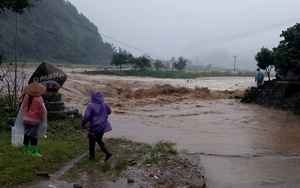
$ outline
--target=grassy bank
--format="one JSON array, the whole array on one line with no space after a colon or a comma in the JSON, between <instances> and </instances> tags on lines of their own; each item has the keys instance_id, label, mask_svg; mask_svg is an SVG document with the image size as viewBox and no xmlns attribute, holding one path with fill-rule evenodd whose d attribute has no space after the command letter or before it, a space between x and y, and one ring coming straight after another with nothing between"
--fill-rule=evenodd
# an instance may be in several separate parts
<instances>
[{"instance_id":1,"label":"grassy bank","mask_svg":"<svg viewBox=\"0 0 300 188\"><path fill-rule=\"evenodd\" d=\"M53 173L58 170L69 161L86 151L87 144L86 142L86 138L76 132L76 125L78 125L80 121L79 119L70 119L66 121L61 121L49 122L48 138L42 138L38 140L39 152L44 156L40 158L38 157L27 156L23 154L23 147L13 147L11 144L11 132L0 132L0 156L1 154L0 165L1 172L0 181L0 185L4 187L9 187L17 185L24 184L34 181L38 181L42 178L35 175L35 172L42 171Z\"/></svg>"},{"instance_id":2,"label":"grassy bank","mask_svg":"<svg viewBox=\"0 0 300 188\"><path fill-rule=\"evenodd\" d=\"M84 72L87 74L103 74L107 75L126 76L137 76L144 77L165 78L169 78L188 79L192 79L202 77L215 77L234 76L249 76L253 77L254 76L254 72L248 71L249 72L244 72L232 73L228 71L224 72L220 71L213 71L193 72L182 71L160 70L112 70L104 69L106 70L88 71Z\"/></svg>"},{"instance_id":3,"label":"grassy bank","mask_svg":"<svg viewBox=\"0 0 300 188\"><path fill-rule=\"evenodd\" d=\"M37 172L48 172L52 174L61 169L73 159L87 152L88 148L88 140L85 133L78 133L77 129L80 122L80 118L70 118L70 119L55 121L50 121L48 131L47 138L42 138L38 140L39 152L44 156L40 158L24 155L22 147L13 147L11 144L11 133L8 131L2 131L0 134L0 167L1 171L0 180L0 187L12 187L18 185L24 185L30 183L39 181L44 178L35 174ZM162 141L157 142L155 145L150 145L143 143L138 143L119 138L105 139L105 141L108 147L114 155L108 162L104 163L97 162L105 157L98 146L96 148L96 161L90 161L87 156L83 158L78 162L67 172L61 177L61 180L72 181L79 180L84 172L91 170L100 170L106 173L107 177L112 181L117 180L121 175L122 170L132 162L143 164L153 163L166 162L168 154L178 154L173 143Z\"/></svg>"}]
</instances>

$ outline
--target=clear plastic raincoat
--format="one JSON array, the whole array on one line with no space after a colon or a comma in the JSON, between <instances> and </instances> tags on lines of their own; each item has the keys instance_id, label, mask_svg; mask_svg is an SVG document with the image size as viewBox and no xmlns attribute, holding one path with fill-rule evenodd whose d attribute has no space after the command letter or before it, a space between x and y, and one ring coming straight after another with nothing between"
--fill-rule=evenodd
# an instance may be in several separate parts
<instances>
[{"instance_id":1,"label":"clear plastic raincoat","mask_svg":"<svg viewBox=\"0 0 300 188\"><path fill-rule=\"evenodd\" d=\"M42 137L47 134L48 123L47 122L47 113L43 100L41 96L34 97L29 111L24 112L27 108L29 97L28 95L25 95L24 99L21 105L15 122L13 127L12 128L12 145L15 146L19 146L23 145L23 139L25 132L24 126L24 122L26 123L37 124L38 127L36 127L38 130L36 135L33 131L26 131L26 135L28 135L37 138Z\"/></svg>"}]
</instances>

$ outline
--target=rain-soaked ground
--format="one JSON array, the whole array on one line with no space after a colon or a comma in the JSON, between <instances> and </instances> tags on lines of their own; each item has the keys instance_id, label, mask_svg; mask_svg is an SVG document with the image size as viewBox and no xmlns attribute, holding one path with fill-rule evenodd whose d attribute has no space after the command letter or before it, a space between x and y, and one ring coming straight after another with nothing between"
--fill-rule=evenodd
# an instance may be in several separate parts
<instances>
[{"instance_id":1,"label":"rain-soaked ground","mask_svg":"<svg viewBox=\"0 0 300 188\"><path fill-rule=\"evenodd\" d=\"M113 96L117 87L123 87L136 89L150 86L154 84L169 84L179 87L207 87L211 90L227 90L244 89L254 85L254 78L229 77L223 78L204 78L192 80L159 79L131 77L89 76L69 73L68 81L61 90L64 102L68 105L76 107L82 111L89 100L90 92L96 90L102 91L113 108L113 113L109 118L114 130L104 135L106 138L113 137L123 137L135 141L153 143L159 140L165 140L175 142L179 150L185 150L188 154L200 156L200 161L198 165L203 166L204 174L207 179L207 187L218 188L236 187L247 188L257 187L270 188L285 187L289 188L300 187L300 117L289 112L277 110L251 104L244 104L235 99L227 99L205 100L186 97L172 102L162 102L174 97L167 94L159 98L146 98L142 101L148 105L137 105L141 102L130 99L117 99ZM100 187L139 187L138 184L127 185L126 179L121 179L115 183L104 183ZM87 172L83 178L91 179L90 183L97 182L94 178L96 172ZM101 181L101 175L97 174L98 182ZM124 107L123 103L133 103ZM64 187L68 187L66 182Z\"/></svg>"}]
</instances>

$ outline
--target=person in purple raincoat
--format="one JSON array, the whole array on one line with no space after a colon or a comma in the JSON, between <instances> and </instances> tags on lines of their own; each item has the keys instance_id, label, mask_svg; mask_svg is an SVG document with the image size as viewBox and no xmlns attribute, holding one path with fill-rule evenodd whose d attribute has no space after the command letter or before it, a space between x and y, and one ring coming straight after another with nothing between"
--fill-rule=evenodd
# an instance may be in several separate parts
<instances>
[{"instance_id":1,"label":"person in purple raincoat","mask_svg":"<svg viewBox=\"0 0 300 188\"><path fill-rule=\"evenodd\" d=\"M108 115L112 113L111 109L104 101L102 93L98 91L92 93L91 97L91 101L86 108L83 115L81 123L81 129L85 129L85 125L89 122L89 132L88 136L89 140L89 155L90 155L89 159L91 160L95 160L95 147L96 141L98 145L99 145L106 156L105 161L109 160L112 155L108 150L105 144L102 139L104 134L104 133L108 132L112 130L112 128L108 120Z\"/></svg>"}]
</instances>

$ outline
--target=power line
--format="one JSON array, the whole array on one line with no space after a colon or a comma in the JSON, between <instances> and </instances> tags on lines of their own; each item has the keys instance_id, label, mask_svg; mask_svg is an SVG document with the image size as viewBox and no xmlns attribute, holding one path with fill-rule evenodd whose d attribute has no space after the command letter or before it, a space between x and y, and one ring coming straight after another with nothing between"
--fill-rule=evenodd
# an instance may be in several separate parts
<instances>
[{"instance_id":1,"label":"power line","mask_svg":"<svg viewBox=\"0 0 300 188\"><path fill-rule=\"evenodd\" d=\"M100 34L100 35L105 37L122 44L132 48L134 49L142 52L153 56L161 59L164 59L162 58L150 53L135 47L120 41L108 36L103 34L99 32L86 27L81 25L77 23L60 16L52 13L48 11L38 8L35 8L41 11L49 14L55 17L59 18L76 25L93 32Z\"/></svg>"},{"instance_id":2,"label":"power line","mask_svg":"<svg viewBox=\"0 0 300 188\"><path fill-rule=\"evenodd\" d=\"M57 37L73 43L84 47L86 48L90 48L88 47L76 42L64 37L57 34L41 28L37 26L31 24L23 21L21 20L18 21L24 24L35 28L48 33ZM2 15L15 20L16 19L12 17L4 14L2 12L1 15Z\"/></svg>"}]
</instances>

